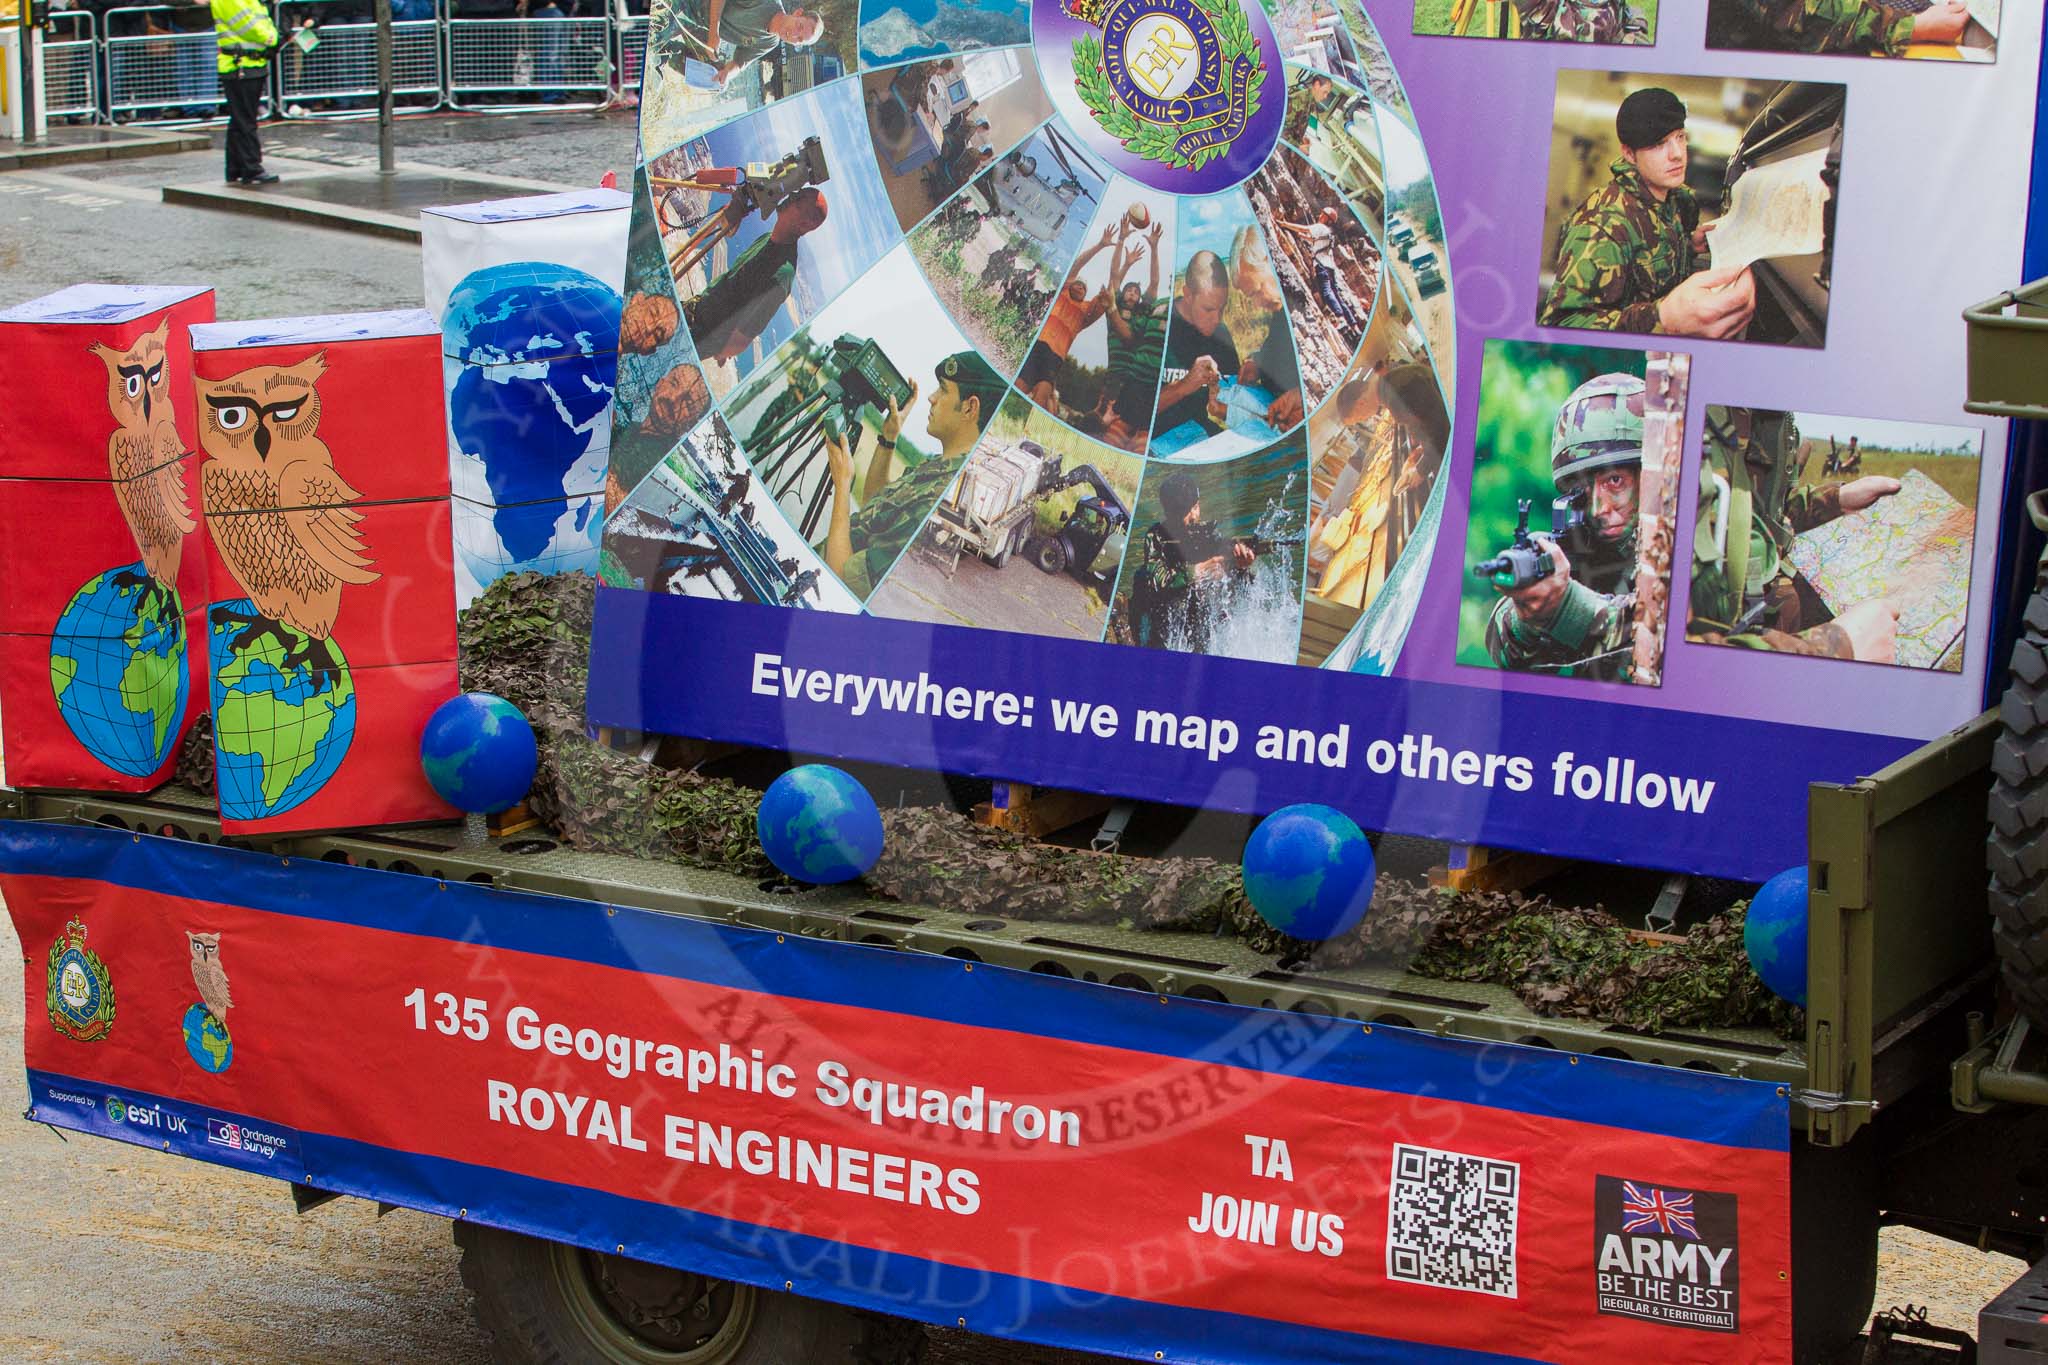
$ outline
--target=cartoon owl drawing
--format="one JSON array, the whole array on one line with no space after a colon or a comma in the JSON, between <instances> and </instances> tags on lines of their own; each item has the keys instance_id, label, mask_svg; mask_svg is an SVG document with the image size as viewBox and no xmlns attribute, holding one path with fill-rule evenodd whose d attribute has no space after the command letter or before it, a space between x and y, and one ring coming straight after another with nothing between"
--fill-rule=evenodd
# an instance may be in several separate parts
<instances>
[{"instance_id":1,"label":"cartoon owl drawing","mask_svg":"<svg viewBox=\"0 0 2048 1365\"><path fill-rule=\"evenodd\" d=\"M219 959L220 934L186 931L191 953L191 973L205 1007L224 1028L226 1015L232 1003L227 975Z\"/></svg>"},{"instance_id":2,"label":"cartoon owl drawing","mask_svg":"<svg viewBox=\"0 0 2048 1365\"><path fill-rule=\"evenodd\" d=\"M175 590L184 537L196 529L179 460L185 453L177 429L166 373L168 318L122 352L96 342L90 349L107 367L109 406L118 426L109 438L108 461L116 500L139 549L147 576L163 590Z\"/></svg>"},{"instance_id":3,"label":"cartoon owl drawing","mask_svg":"<svg viewBox=\"0 0 2048 1365\"><path fill-rule=\"evenodd\" d=\"M329 667L339 664L328 644L338 614L343 586L367 584L379 579L356 528L363 515L349 505L361 496L337 474L328 445L317 435L322 405L316 385L326 369L324 351L292 366L258 366L217 381L197 381L202 404L199 442L208 457L201 476L210 532L224 563L266 621L249 622L237 649L269 622L283 622L311 642L284 641L297 656L323 655Z\"/></svg>"}]
</instances>

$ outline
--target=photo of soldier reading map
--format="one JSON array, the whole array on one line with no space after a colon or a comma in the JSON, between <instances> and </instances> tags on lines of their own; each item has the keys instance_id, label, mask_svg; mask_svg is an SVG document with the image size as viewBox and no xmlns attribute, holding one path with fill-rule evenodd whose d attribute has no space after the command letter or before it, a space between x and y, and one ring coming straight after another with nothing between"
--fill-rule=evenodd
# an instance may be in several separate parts
<instances>
[{"instance_id":1,"label":"photo of soldier reading map","mask_svg":"<svg viewBox=\"0 0 2048 1365\"><path fill-rule=\"evenodd\" d=\"M1983 434L1980 429L1709 405L1706 412L1687 639L1763 651L1821 656L1952 672L1961 672Z\"/></svg>"}]
</instances>

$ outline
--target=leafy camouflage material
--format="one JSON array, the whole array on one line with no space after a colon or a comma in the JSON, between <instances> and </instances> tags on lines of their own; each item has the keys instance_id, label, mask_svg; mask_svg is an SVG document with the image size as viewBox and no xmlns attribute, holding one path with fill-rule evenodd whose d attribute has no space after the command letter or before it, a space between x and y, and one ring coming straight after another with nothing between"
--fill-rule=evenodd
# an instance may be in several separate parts
<instances>
[{"instance_id":1,"label":"leafy camouflage material","mask_svg":"<svg viewBox=\"0 0 2048 1365\"><path fill-rule=\"evenodd\" d=\"M1555 282L1537 321L1544 326L1590 328L1645 334L1658 331L1658 302L1693 272L1692 234L1700 219L1697 201L1689 187L1676 186L1659 202L1629 160L1617 158L1610 167L1611 181L1594 192L1568 219L1560 237L1555 263Z\"/></svg>"},{"instance_id":2,"label":"leafy camouflage material","mask_svg":"<svg viewBox=\"0 0 2048 1365\"><path fill-rule=\"evenodd\" d=\"M1899 56L1911 38L1915 13L1926 8L1925 4L1900 3L1885 5L1873 0L1721 0L1714 6L1712 42L1718 46L1779 49L1793 52Z\"/></svg>"}]
</instances>

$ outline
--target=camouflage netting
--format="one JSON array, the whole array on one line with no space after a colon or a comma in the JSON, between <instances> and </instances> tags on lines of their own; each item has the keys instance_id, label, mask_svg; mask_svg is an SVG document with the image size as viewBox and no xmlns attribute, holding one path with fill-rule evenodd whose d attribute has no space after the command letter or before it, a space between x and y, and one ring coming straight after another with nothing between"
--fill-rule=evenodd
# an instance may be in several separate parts
<instances>
[{"instance_id":1,"label":"camouflage netting","mask_svg":"<svg viewBox=\"0 0 2048 1365\"><path fill-rule=\"evenodd\" d=\"M975 824L950 809L917 807L884 811L885 851L865 882L876 895L988 917L1225 934L1308 973L1368 965L1404 969L1426 978L1503 985L1540 1015L1592 1018L1639 1030L1764 1025L1789 1038L1799 1031L1799 1013L1772 996L1749 967L1743 950L1741 904L1694 927L1681 943L1647 942L1598 909L1568 907L1521 895L1453 893L1382 875L1369 916L1353 935L1315 946L1275 932L1249 907L1237 866L1203 858L1144 858L1060 848ZM595 578L518 574L496 582L461 619L462 685L506 696L532 720L541 758L529 806L558 839L578 850L657 858L758 879L774 876L753 832L757 791L689 768L706 751L687 742L663 741L652 763L587 738L582 713ZM209 739L197 730L180 759L179 780L211 790Z\"/></svg>"}]
</instances>

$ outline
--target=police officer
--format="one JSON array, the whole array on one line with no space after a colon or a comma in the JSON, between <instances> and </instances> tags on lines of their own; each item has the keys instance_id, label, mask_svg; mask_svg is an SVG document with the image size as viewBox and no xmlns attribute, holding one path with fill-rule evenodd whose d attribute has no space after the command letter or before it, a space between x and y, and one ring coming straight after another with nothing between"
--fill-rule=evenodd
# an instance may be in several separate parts
<instances>
[{"instance_id":1,"label":"police officer","mask_svg":"<svg viewBox=\"0 0 2048 1365\"><path fill-rule=\"evenodd\" d=\"M1709 11L1709 43L1714 46L1771 49L1811 53L1835 53L1897 57L1912 42L1954 44L1963 36L1970 18L1966 0L1903 0L1888 4L1881 0L1714 0Z\"/></svg>"},{"instance_id":2,"label":"police officer","mask_svg":"<svg viewBox=\"0 0 2048 1365\"><path fill-rule=\"evenodd\" d=\"M1739 339L1755 310L1755 282L1748 267L1694 272L1694 260L1713 224L1701 222L1698 202L1685 180L1689 159L1686 106L1668 89L1649 87L1632 92L1619 106L1615 125L1621 151L1610 167L1611 181L1594 191L1566 221L1556 251L1554 285L1539 314L1539 325Z\"/></svg>"},{"instance_id":3,"label":"police officer","mask_svg":"<svg viewBox=\"0 0 2048 1365\"><path fill-rule=\"evenodd\" d=\"M1537 535L1553 567L1550 575L1521 589L1502 589L1487 626L1486 647L1495 664L1504 669L1551 672L1596 680L1629 680L1644 416L1645 381L1630 374L1608 373L1584 382L1565 400L1554 423L1551 447L1553 482L1560 495L1571 499L1579 513L1562 536Z\"/></svg>"},{"instance_id":4,"label":"police officer","mask_svg":"<svg viewBox=\"0 0 2048 1365\"><path fill-rule=\"evenodd\" d=\"M263 169L258 124L261 98L267 81L269 60L281 44L277 30L261 0L210 0L218 47L217 68L219 83L230 117L225 142L225 176L227 183L249 185L276 183L280 177Z\"/></svg>"},{"instance_id":5,"label":"police officer","mask_svg":"<svg viewBox=\"0 0 2048 1365\"><path fill-rule=\"evenodd\" d=\"M1869 507L1900 490L1900 481L1875 474L1844 483L1800 485L1801 441L1792 414L1757 409L1708 406L1686 633L1689 640L1761 650L1883 662L1893 660L1898 607L1886 597L1859 603L1827 620L1813 621L1785 557L1798 533Z\"/></svg>"}]
</instances>

